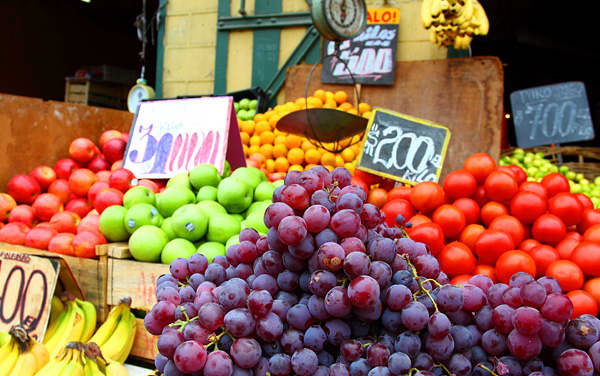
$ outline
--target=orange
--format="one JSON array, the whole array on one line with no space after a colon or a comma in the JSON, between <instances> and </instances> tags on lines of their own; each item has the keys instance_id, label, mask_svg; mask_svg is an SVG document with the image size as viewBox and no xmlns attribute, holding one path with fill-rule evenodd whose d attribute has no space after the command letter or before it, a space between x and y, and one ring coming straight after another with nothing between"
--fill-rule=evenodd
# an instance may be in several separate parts
<instances>
[{"instance_id":1,"label":"orange","mask_svg":"<svg viewBox=\"0 0 600 376\"><path fill-rule=\"evenodd\" d=\"M351 103L347 102L343 102L343 103L339 105L338 109L344 111L348 111L353 108L353 105Z\"/></svg>"},{"instance_id":2,"label":"orange","mask_svg":"<svg viewBox=\"0 0 600 376\"><path fill-rule=\"evenodd\" d=\"M265 166L267 170L267 171L271 172L275 172L275 161L272 159L267 159L265 162Z\"/></svg>"},{"instance_id":3,"label":"orange","mask_svg":"<svg viewBox=\"0 0 600 376\"><path fill-rule=\"evenodd\" d=\"M264 120L268 121L275 113L273 110L269 110L264 114L265 118Z\"/></svg>"},{"instance_id":4,"label":"orange","mask_svg":"<svg viewBox=\"0 0 600 376\"><path fill-rule=\"evenodd\" d=\"M276 145L280 144L284 144L284 147L287 139L287 137L285 135L277 135L274 140L274 144Z\"/></svg>"},{"instance_id":5,"label":"orange","mask_svg":"<svg viewBox=\"0 0 600 376\"><path fill-rule=\"evenodd\" d=\"M302 141L302 140L299 136L292 134L288 134L290 135L286 136L286 146L290 149L296 148L300 148Z\"/></svg>"},{"instance_id":6,"label":"orange","mask_svg":"<svg viewBox=\"0 0 600 376\"><path fill-rule=\"evenodd\" d=\"M352 174L354 174L355 168L355 164L352 162L347 162L349 163L345 163L343 167L344 167Z\"/></svg>"},{"instance_id":7,"label":"orange","mask_svg":"<svg viewBox=\"0 0 600 376\"><path fill-rule=\"evenodd\" d=\"M260 136L256 135L250 137L249 142L250 146L255 145L259 146L261 143L261 141Z\"/></svg>"},{"instance_id":8,"label":"orange","mask_svg":"<svg viewBox=\"0 0 600 376\"><path fill-rule=\"evenodd\" d=\"M323 106L323 102L321 99L314 97L308 97L307 102L307 106L310 108L319 108Z\"/></svg>"},{"instance_id":9,"label":"orange","mask_svg":"<svg viewBox=\"0 0 600 376\"><path fill-rule=\"evenodd\" d=\"M276 172L287 172L289 167L289 163L287 159L283 157L277 157L274 163L274 168Z\"/></svg>"},{"instance_id":10,"label":"orange","mask_svg":"<svg viewBox=\"0 0 600 376\"><path fill-rule=\"evenodd\" d=\"M319 99L323 102L325 102L326 98L326 94L324 90L322 89L317 89L313 94L313 96Z\"/></svg>"},{"instance_id":11,"label":"orange","mask_svg":"<svg viewBox=\"0 0 600 376\"><path fill-rule=\"evenodd\" d=\"M260 152L260 148L259 145L251 145L248 149L248 155L252 155L253 154L258 153Z\"/></svg>"},{"instance_id":12,"label":"orange","mask_svg":"<svg viewBox=\"0 0 600 376\"><path fill-rule=\"evenodd\" d=\"M310 170L313 167L317 166L317 164L306 164L304 167L304 171Z\"/></svg>"},{"instance_id":13,"label":"orange","mask_svg":"<svg viewBox=\"0 0 600 376\"><path fill-rule=\"evenodd\" d=\"M387 192L385 189L381 188L374 188L369 191L367 199L367 202L376 206L380 209L387 201Z\"/></svg>"},{"instance_id":14,"label":"orange","mask_svg":"<svg viewBox=\"0 0 600 376\"><path fill-rule=\"evenodd\" d=\"M270 129L274 129L275 128L277 123L281 117L282 116L277 114L275 115L274 115L270 118L268 124L269 122Z\"/></svg>"},{"instance_id":15,"label":"orange","mask_svg":"<svg viewBox=\"0 0 600 376\"><path fill-rule=\"evenodd\" d=\"M240 124L241 130L249 135L251 135L254 133L255 127L255 123L252 121L241 121Z\"/></svg>"},{"instance_id":16,"label":"orange","mask_svg":"<svg viewBox=\"0 0 600 376\"><path fill-rule=\"evenodd\" d=\"M267 119L265 115L266 114L259 113L255 115L254 120L255 122L266 121Z\"/></svg>"},{"instance_id":17,"label":"orange","mask_svg":"<svg viewBox=\"0 0 600 376\"><path fill-rule=\"evenodd\" d=\"M371 111L371 108L369 104L361 102L358 106L358 112L359 110L360 114L365 114L363 113L367 112Z\"/></svg>"},{"instance_id":18,"label":"orange","mask_svg":"<svg viewBox=\"0 0 600 376\"><path fill-rule=\"evenodd\" d=\"M260 153L255 153L251 155L250 155L249 159L256 162L259 166L263 163L266 159L264 155Z\"/></svg>"},{"instance_id":19,"label":"orange","mask_svg":"<svg viewBox=\"0 0 600 376\"><path fill-rule=\"evenodd\" d=\"M265 144L269 144L273 145L274 143L275 136L274 133L269 130L269 131L262 132L260 135L261 144L263 145Z\"/></svg>"},{"instance_id":20,"label":"orange","mask_svg":"<svg viewBox=\"0 0 600 376\"><path fill-rule=\"evenodd\" d=\"M371 111L367 111L367 112L362 113L362 116L368 119L372 117L372 113Z\"/></svg>"},{"instance_id":21,"label":"orange","mask_svg":"<svg viewBox=\"0 0 600 376\"><path fill-rule=\"evenodd\" d=\"M337 108L337 103L332 99L327 99L324 104L323 107L324 108L330 108L334 109Z\"/></svg>"},{"instance_id":22,"label":"orange","mask_svg":"<svg viewBox=\"0 0 600 376\"><path fill-rule=\"evenodd\" d=\"M255 124L255 133L256 135L260 135L263 132L272 130L271 129L271 127L268 121L262 121Z\"/></svg>"},{"instance_id":23,"label":"orange","mask_svg":"<svg viewBox=\"0 0 600 376\"><path fill-rule=\"evenodd\" d=\"M346 102L348 97L346 92L345 92L341 90L340 91L336 91L334 94L334 99L338 104Z\"/></svg>"},{"instance_id":24,"label":"orange","mask_svg":"<svg viewBox=\"0 0 600 376\"><path fill-rule=\"evenodd\" d=\"M323 166L325 167L330 171L328 172L333 172L334 168L334 166L328 165Z\"/></svg>"},{"instance_id":25,"label":"orange","mask_svg":"<svg viewBox=\"0 0 600 376\"><path fill-rule=\"evenodd\" d=\"M354 160L355 158L354 150L347 148L341 152L341 155L344 161L346 162L350 162Z\"/></svg>"},{"instance_id":26,"label":"orange","mask_svg":"<svg viewBox=\"0 0 600 376\"><path fill-rule=\"evenodd\" d=\"M245 144L243 144L243 149L245 157L246 156L250 155L249 154L248 150L249 150L248 146Z\"/></svg>"},{"instance_id":27,"label":"orange","mask_svg":"<svg viewBox=\"0 0 600 376\"><path fill-rule=\"evenodd\" d=\"M326 152L322 155L321 160L321 164L325 166L330 166L335 167L336 159L335 155L332 153L330 152Z\"/></svg>"},{"instance_id":28,"label":"orange","mask_svg":"<svg viewBox=\"0 0 600 376\"><path fill-rule=\"evenodd\" d=\"M264 144L260 146L260 154L262 154L267 159L272 157L273 156L273 152L274 146L271 144Z\"/></svg>"},{"instance_id":29,"label":"orange","mask_svg":"<svg viewBox=\"0 0 600 376\"><path fill-rule=\"evenodd\" d=\"M248 145L249 143L250 137L248 133L242 131L240 134L241 140L243 144Z\"/></svg>"},{"instance_id":30,"label":"orange","mask_svg":"<svg viewBox=\"0 0 600 376\"><path fill-rule=\"evenodd\" d=\"M335 101L334 97L334 93L330 91L326 91L325 94L325 99L328 100L333 100Z\"/></svg>"},{"instance_id":31,"label":"orange","mask_svg":"<svg viewBox=\"0 0 600 376\"><path fill-rule=\"evenodd\" d=\"M306 106L307 102L305 97L301 97L297 99L296 98L295 104L303 108Z\"/></svg>"},{"instance_id":32,"label":"orange","mask_svg":"<svg viewBox=\"0 0 600 376\"><path fill-rule=\"evenodd\" d=\"M302 149L298 148L294 148L290 149L287 155L287 157L288 161L292 164L296 164L301 165L304 161L304 152Z\"/></svg>"},{"instance_id":33,"label":"orange","mask_svg":"<svg viewBox=\"0 0 600 376\"><path fill-rule=\"evenodd\" d=\"M293 171L300 171L302 172L304 170L302 166L298 164L294 164L288 168L288 172Z\"/></svg>"},{"instance_id":34,"label":"orange","mask_svg":"<svg viewBox=\"0 0 600 376\"><path fill-rule=\"evenodd\" d=\"M273 148L272 153L274 158L284 157L287 155L288 151L287 146L286 148L285 144L279 143L281 144L276 144Z\"/></svg>"},{"instance_id":35,"label":"orange","mask_svg":"<svg viewBox=\"0 0 600 376\"><path fill-rule=\"evenodd\" d=\"M320 154L318 150L314 149L310 149L305 152L305 161L310 164L318 164L320 160Z\"/></svg>"},{"instance_id":36,"label":"orange","mask_svg":"<svg viewBox=\"0 0 600 376\"><path fill-rule=\"evenodd\" d=\"M358 115L358 111L354 108L350 108L352 109L347 110L347 112L353 114Z\"/></svg>"},{"instance_id":37,"label":"orange","mask_svg":"<svg viewBox=\"0 0 600 376\"><path fill-rule=\"evenodd\" d=\"M304 139L302 142L301 147L305 152L312 149L316 149L316 146L309 141L308 139Z\"/></svg>"},{"instance_id":38,"label":"orange","mask_svg":"<svg viewBox=\"0 0 600 376\"><path fill-rule=\"evenodd\" d=\"M340 156L342 155L336 154L335 157L335 166L338 167L343 167L345 162L344 163L344 159Z\"/></svg>"}]
</instances>

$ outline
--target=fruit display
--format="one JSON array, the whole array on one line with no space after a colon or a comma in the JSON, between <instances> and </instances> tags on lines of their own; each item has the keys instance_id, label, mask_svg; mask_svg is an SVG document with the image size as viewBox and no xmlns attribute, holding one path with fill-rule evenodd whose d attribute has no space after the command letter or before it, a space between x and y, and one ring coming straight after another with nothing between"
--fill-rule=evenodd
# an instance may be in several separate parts
<instances>
[{"instance_id":1,"label":"fruit display","mask_svg":"<svg viewBox=\"0 0 600 376\"><path fill-rule=\"evenodd\" d=\"M257 105L258 103L257 99L252 99L244 98L234 103L234 107L236 114L237 118L241 120L252 120L256 114Z\"/></svg>"},{"instance_id":2,"label":"fruit display","mask_svg":"<svg viewBox=\"0 0 600 376\"><path fill-rule=\"evenodd\" d=\"M361 147L361 136L339 141L341 145L351 145L339 153L332 153L326 149L333 150L332 145L325 143L322 147L304 137L279 131L276 126L279 119L289 113L306 108L332 108L370 118L371 114L371 107L366 103L360 103L357 108L349 102L347 93L343 91L332 92L319 89L307 98L302 97L293 102L278 105L266 112L257 114L251 120L238 119L241 137L248 165L262 169L271 181L282 179L288 171L294 170L303 171L320 164L331 170L336 167L345 167L350 171L354 170L354 164Z\"/></svg>"},{"instance_id":3,"label":"fruit display","mask_svg":"<svg viewBox=\"0 0 600 376\"><path fill-rule=\"evenodd\" d=\"M7 332L0 332L0 375L4 376L13 375L25 376L37 374L35 373L44 367L49 361L49 354L45 347L27 334L27 331L20 326L14 326Z\"/></svg>"},{"instance_id":4,"label":"fruit display","mask_svg":"<svg viewBox=\"0 0 600 376\"><path fill-rule=\"evenodd\" d=\"M100 232L111 242L128 240L130 253L136 260L148 262L160 262L168 264L177 257L189 257L192 253L201 252L211 260L215 255L225 255L226 245L237 241L237 237L242 228L251 227L262 233L266 233L267 229L262 220L265 209L271 202L271 198L276 186L267 180L265 174L258 169L250 167L240 167L230 174L221 176L212 164L200 164L188 173L183 173L169 179L164 190L156 194L144 186L131 187L123 196L122 205L112 205L101 213L98 223Z\"/></svg>"},{"instance_id":5,"label":"fruit display","mask_svg":"<svg viewBox=\"0 0 600 376\"><path fill-rule=\"evenodd\" d=\"M424 27L430 30L430 36L431 42L441 47L445 47L452 46L456 49L468 49L473 37L477 35L487 35L489 28L489 21L484 9L478 0L424 0L421 6L421 20Z\"/></svg>"},{"instance_id":6,"label":"fruit display","mask_svg":"<svg viewBox=\"0 0 600 376\"><path fill-rule=\"evenodd\" d=\"M172 375L201 374L205 376L253 375L258 376L364 375L368 376L391 375L592 375L600 370L600 320L589 314L572 316L576 309L570 299L563 294L559 280L546 276L536 278L524 272L511 273L505 282L496 283L487 275L477 274L453 286L429 245L407 236L413 226L398 214L389 225L389 218L366 200L367 196L362 188L351 184L351 173L342 167L330 172L321 165L304 172L292 171L286 176L285 183L274 191L272 204L266 210L264 220L269 229L266 237L251 229L241 230L240 243L228 247L226 255L210 262L200 253L171 261L169 273L157 278L156 304L144 319L146 330L158 337L157 374Z\"/></svg>"},{"instance_id":7,"label":"fruit display","mask_svg":"<svg viewBox=\"0 0 600 376\"><path fill-rule=\"evenodd\" d=\"M58 355L50 360L45 367L38 371L35 376L73 375L118 376L125 376L129 375L127 369L119 362L106 359L98 346L94 343L85 344L81 342L69 342Z\"/></svg>"}]
</instances>

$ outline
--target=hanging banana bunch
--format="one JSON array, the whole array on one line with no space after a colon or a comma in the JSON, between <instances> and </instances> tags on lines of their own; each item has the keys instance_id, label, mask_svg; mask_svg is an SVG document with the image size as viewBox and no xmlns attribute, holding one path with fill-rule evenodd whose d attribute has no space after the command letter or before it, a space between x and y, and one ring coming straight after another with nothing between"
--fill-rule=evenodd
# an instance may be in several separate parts
<instances>
[{"instance_id":1,"label":"hanging banana bunch","mask_svg":"<svg viewBox=\"0 0 600 376\"><path fill-rule=\"evenodd\" d=\"M481 4L476 0L423 0L421 11L421 17L423 25L426 29L430 30L430 40L440 47L447 47L452 45L456 49L468 49L474 35L487 35L489 28L489 22L486 14Z\"/></svg>"}]
</instances>

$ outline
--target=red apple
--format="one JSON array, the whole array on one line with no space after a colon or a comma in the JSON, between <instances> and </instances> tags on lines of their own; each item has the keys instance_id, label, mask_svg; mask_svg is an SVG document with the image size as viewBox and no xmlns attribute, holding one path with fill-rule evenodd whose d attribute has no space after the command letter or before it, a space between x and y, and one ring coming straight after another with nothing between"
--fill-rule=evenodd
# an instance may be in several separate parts
<instances>
[{"instance_id":1,"label":"red apple","mask_svg":"<svg viewBox=\"0 0 600 376\"><path fill-rule=\"evenodd\" d=\"M14 199L9 195L6 193L0 193L0 222L1 222L5 221L8 217L12 209L16 208L16 203Z\"/></svg>"},{"instance_id":2,"label":"red apple","mask_svg":"<svg viewBox=\"0 0 600 376\"><path fill-rule=\"evenodd\" d=\"M50 225L60 233L68 232L74 234L80 221L80 217L76 213L66 210L55 214L50 220Z\"/></svg>"},{"instance_id":3,"label":"red apple","mask_svg":"<svg viewBox=\"0 0 600 376\"><path fill-rule=\"evenodd\" d=\"M17 222L26 224L27 226L31 227L35 218L35 210L31 206L27 205L18 205L11 211L8 217L8 222L11 223Z\"/></svg>"},{"instance_id":4,"label":"red apple","mask_svg":"<svg viewBox=\"0 0 600 376\"><path fill-rule=\"evenodd\" d=\"M112 171L107 170L97 171L96 175L98 179L98 181L108 183L111 172Z\"/></svg>"},{"instance_id":5,"label":"red apple","mask_svg":"<svg viewBox=\"0 0 600 376\"><path fill-rule=\"evenodd\" d=\"M77 138L70 143L69 150L69 154L72 159L79 163L88 163L94 156L96 152L97 148L95 144L91 140L87 138Z\"/></svg>"},{"instance_id":6,"label":"red apple","mask_svg":"<svg viewBox=\"0 0 600 376\"><path fill-rule=\"evenodd\" d=\"M123 157L127 144L123 139L119 138L113 138L105 143L102 149L106 159L111 163L113 163L119 160L123 159Z\"/></svg>"},{"instance_id":7,"label":"red apple","mask_svg":"<svg viewBox=\"0 0 600 376\"><path fill-rule=\"evenodd\" d=\"M62 203L64 204L68 201L71 194L69 187L68 181L64 179L56 179L48 188L48 193L52 193L59 197Z\"/></svg>"},{"instance_id":8,"label":"red apple","mask_svg":"<svg viewBox=\"0 0 600 376\"><path fill-rule=\"evenodd\" d=\"M115 138L120 139L124 139L122 132L119 131L114 129L104 131L100 137L99 142L100 147L103 148L107 141L108 141Z\"/></svg>"},{"instance_id":9,"label":"red apple","mask_svg":"<svg viewBox=\"0 0 600 376\"><path fill-rule=\"evenodd\" d=\"M41 227L37 226L31 230L27 233L24 245L30 247L44 250L48 249L49 242L54 236L58 234L53 228L49 227Z\"/></svg>"},{"instance_id":10,"label":"red apple","mask_svg":"<svg viewBox=\"0 0 600 376\"><path fill-rule=\"evenodd\" d=\"M130 132L122 132L122 136L125 141L128 142L130 134L128 133Z\"/></svg>"},{"instance_id":11,"label":"red apple","mask_svg":"<svg viewBox=\"0 0 600 376\"><path fill-rule=\"evenodd\" d=\"M115 161L111 166L111 171L114 171L120 168L122 168L122 160L117 160L119 161Z\"/></svg>"},{"instance_id":12,"label":"red apple","mask_svg":"<svg viewBox=\"0 0 600 376\"><path fill-rule=\"evenodd\" d=\"M89 214L82 218L78 226L77 227L77 233L79 233L83 231L94 231L98 232L99 230L99 222L100 216L99 214L95 214L89 213Z\"/></svg>"},{"instance_id":13,"label":"red apple","mask_svg":"<svg viewBox=\"0 0 600 376\"><path fill-rule=\"evenodd\" d=\"M55 181L57 177L55 171L51 167L42 165L35 168L28 174L35 179L38 183L43 191L45 191L51 183Z\"/></svg>"},{"instance_id":14,"label":"red apple","mask_svg":"<svg viewBox=\"0 0 600 376\"><path fill-rule=\"evenodd\" d=\"M35 179L28 175L23 174L19 174L12 177L9 181L7 185L7 193L13 197L17 203L21 203L30 204L34 201L35 197L41 193L41 188L39 184Z\"/></svg>"},{"instance_id":15,"label":"red apple","mask_svg":"<svg viewBox=\"0 0 600 376\"><path fill-rule=\"evenodd\" d=\"M74 251L72 243L75 236L73 233L59 233L53 237L50 241L48 245L48 251L61 254L67 255L74 256Z\"/></svg>"},{"instance_id":16,"label":"red apple","mask_svg":"<svg viewBox=\"0 0 600 376\"><path fill-rule=\"evenodd\" d=\"M44 193L39 195L33 203L32 206L35 212L37 218L43 221L48 221L51 217L62 209L62 204L61 200L57 195L50 193Z\"/></svg>"},{"instance_id":17,"label":"red apple","mask_svg":"<svg viewBox=\"0 0 600 376\"><path fill-rule=\"evenodd\" d=\"M45 221L46 222L40 222L36 224L34 228L45 228L54 229L54 228L49 222Z\"/></svg>"},{"instance_id":18,"label":"red apple","mask_svg":"<svg viewBox=\"0 0 600 376\"><path fill-rule=\"evenodd\" d=\"M135 177L132 172L124 168L120 168L113 171L109 179L109 183L110 187L118 189L124 193L132 187L131 182Z\"/></svg>"},{"instance_id":19,"label":"red apple","mask_svg":"<svg viewBox=\"0 0 600 376\"><path fill-rule=\"evenodd\" d=\"M79 168L79 165L73 160L69 158L64 158L66 159L61 159L55 163L54 168L57 178L62 179L68 180L69 177L73 171Z\"/></svg>"},{"instance_id":20,"label":"red apple","mask_svg":"<svg viewBox=\"0 0 600 376\"><path fill-rule=\"evenodd\" d=\"M149 188L152 192L157 193L158 193L160 187L159 186L157 183L149 179L140 179L137 185L145 186L145 187Z\"/></svg>"},{"instance_id":21,"label":"red apple","mask_svg":"<svg viewBox=\"0 0 600 376\"><path fill-rule=\"evenodd\" d=\"M109 188L109 186L108 182L98 181L92 185L89 190L87 196L88 200L90 203L94 203L97 194L104 189Z\"/></svg>"},{"instance_id":22,"label":"red apple","mask_svg":"<svg viewBox=\"0 0 600 376\"><path fill-rule=\"evenodd\" d=\"M88 231L83 231L75 236L72 243L75 255L75 256L79 257L92 258L96 256L96 247L98 244L102 244L102 240L96 233Z\"/></svg>"},{"instance_id":23,"label":"red apple","mask_svg":"<svg viewBox=\"0 0 600 376\"><path fill-rule=\"evenodd\" d=\"M88 214L93 208L88 201L84 198L75 198L70 200L69 200L65 206L65 210L67 210L76 213L81 218Z\"/></svg>"},{"instance_id":24,"label":"red apple","mask_svg":"<svg viewBox=\"0 0 600 376\"><path fill-rule=\"evenodd\" d=\"M0 229L0 242L2 242L19 245L23 245L25 242L27 234L31 229L25 224L20 222L14 222L6 225Z\"/></svg>"},{"instance_id":25,"label":"red apple","mask_svg":"<svg viewBox=\"0 0 600 376\"><path fill-rule=\"evenodd\" d=\"M106 188L98 193L94 201L94 207L100 215L107 207L114 205L122 205L123 199L123 194L120 190L113 188Z\"/></svg>"},{"instance_id":26,"label":"red apple","mask_svg":"<svg viewBox=\"0 0 600 376\"><path fill-rule=\"evenodd\" d=\"M69 188L72 193L80 197L86 197L88 192L91 187L97 180L95 173L90 170L85 168L81 168L74 171L69 178Z\"/></svg>"},{"instance_id":27,"label":"red apple","mask_svg":"<svg viewBox=\"0 0 600 376\"><path fill-rule=\"evenodd\" d=\"M103 155L97 155L88 163L87 168L94 172L95 173L100 172L98 171L109 169L110 165Z\"/></svg>"}]
</instances>

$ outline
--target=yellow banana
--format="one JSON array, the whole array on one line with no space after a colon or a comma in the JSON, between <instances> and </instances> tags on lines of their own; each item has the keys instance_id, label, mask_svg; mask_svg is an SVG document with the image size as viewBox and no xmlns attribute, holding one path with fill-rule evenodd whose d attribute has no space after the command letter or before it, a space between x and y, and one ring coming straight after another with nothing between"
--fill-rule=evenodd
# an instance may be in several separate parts
<instances>
[{"instance_id":1,"label":"yellow banana","mask_svg":"<svg viewBox=\"0 0 600 376\"><path fill-rule=\"evenodd\" d=\"M70 362L73 354L71 349L63 349L62 353L57 356L53 358L43 367L34 375L36 376L47 376L62 375L62 372Z\"/></svg>"},{"instance_id":2,"label":"yellow banana","mask_svg":"<svg viewBox=\"0 0 600 376\"><path fill-rule=\"evenodd\" d=\"M85 376L84 369L81 359L80 350L73 350L73 355L71 360L66 367L62 371L59 375L63 376Z\"/></svg>"},{"instance_id":3,"label":"yellow banana","mask_svg":"<svg viewBox=\"0 0 600 376\"><path fill-rule=\"evenodd\" d=\"M103 324L98 328L94 334L87 342L93 342L100 346L107 342L115 330L119 322L120 315L123 310L127 304L119 304L111 309L107 318Z\"/></svg>"},{"instance_id":4,"label":"yellow banana","mask_svg":"<svg viewBox=\"0 0 600 376\"><path fill-rule=\"evenodd\" d=\"M95 360L85 357L85 363L84 370L85 376L104 376L104 374L100 370Z\"/></svg>"},{"instance_id":5,"label":"yellow banana","mask_svg":"<svg viewBox=\"0 0 600 376\"><path fill-rule=\"evenodd\" d=\"M67 301L67 310L72 310L66 321L66 326L64 329L58 330L51 340L46 345L51 357L55 357L62 349L66 344L72 341L78 341L80 338L85 324L84 313L74 301Z\"/></svg>"},{"instance_id":6,"label":"yellow banana","mask_svg":"<svg viewBox=\"0 0 600 376\"><path fill-rule=\"evenodd\" d=\"M50 313L49 322L53 322L58 316L59 314L65 310L65 306L61 299L55 295L52 297L51 304L51 309Z\"/></svg>"},{"instance_id":7,"label":"yellow banana","mask_svg":"<svg viewBox=\"0 0 600 376\"><path fill-rule=\"evenodd\" d=\"M30 351L26 351L19 354L18 358L12 370L11 375L16 376L33 376L38 369L36 355Z\"/></svg>"},{"instance_id":8,"label":"yellow banana","mask_svg":"<svg viewBox=\"0 0 600 376\"><path fill-rule=\"evenodd\" d=\"M6 376L11 375L11 373L18 360L19 356L19 344L15 341L11 341L10 351L7 353L5 358L0 359L0 376Z\"/></svg>"},{"instance_id":9,"label":"yellow banana","mask_svg":"<svg viewBox=\"0 0 600 376\"><path fill-rule=\"evenodd\" d=\"M473 15L473 18L477 20L480 26L476 30L476 34L481 35L486 35L489 31L489 21L485 12L483 8L480 3L475 0Z\"/></svg>"},{"instance_id":10,"label":"yellow banana","mask_svg":"<svg viewBox=\"0 0 600 376\"><path fill-rule=\"evenodd\" d=\"M124 366L124 365L118 362L114 361L108 364L106 368L106 376L128 376L129 374L127 370Z\"/></svg>"},{"instance_id":11,"label":"yellow banana","mask_svg":"<svg viewBox=\"0 0 600 376\"><path fill-rule=\"evenodd\" d=\"M77 298L76 297L75 301L84 314L84 328L79 341L84 342L88 341L88 339L92 337L96 328L96 321L97 317L96 310L94 305L88 301L84 301Z\"/></svg>"},{"instance_id":12,"label":"yellow banana","mask_svg":"<svg viewBox=\"0 0 600 376\"><path fill-rule=\"evenodd\" d=\"M423 2L421 6L421 17L423 26L427 29L431 26L432 22L431 10L432 0L423 0Z\"/></svg>"},{"instance_id":13,"label":"yellow banana","mask_svg":"<svg viewBox=\"0 0 600 376\"><path fill-rule=\"evenodd\" d=\"M0 332L0 348L9 343L11 338L10 334L7 332Z\"/></svg>"},{"instance_id":14,"label":"yellow banana","mask_svg":"<svg viewBox=\"0 0 600 376\"><path fill-rule=\"evenodd\" d=\"M431 5L430 11L431 17L436 18L441 14L441 0L432 0Z\"/></svg>"},{"instance_id":15,"label":"yellow banana","mask_svg":"<svg viewBox=\"0 0 600 376\"><path fill-rule=\"evenodd\" d=\"M64 322L69 314L68 305L64 305L63 310L55 316L50 318L48 326L44 334L43 343L45 344L50 341L50 340L55 334L59 329L63 328Z\"/></svg>"},{"instance_id":16,"label":"yellow banana","mask_svg":"<svg viewBox=\"0 0 600 376\"><path fill-rule=\"evenodd\" d=\"M473 0L465 0L462 8L462 12L460 14L457 18L452 21L456 25L460 25L464 24L469 21L472 17L473 15L473 11L474 7Z\"/></svg>"},{"instance_id":17,"label":"yellow banana","mask_svg":"<svg viewBox=\"0 0 600 376\"><path fill-rule=\"evenodd\" d=\"M42 368L48 363L50 359L49 354L47 350L44 345L38 342L31 338L29 346L30 346L28 351L32 353L36 360L37 364L36 371Z\"/></svg>"},{"instance_id":18,"label":"yellow banana","mask_svg":"<svg viewBox=\"0 0 600 376\"><path fill-rule=\"evenodd\" d=\"M48 328L45 333L43 341L50 353L56 347L56 343L63 332L69 329L68 326L69 326L68 322L74 314L74 305L67 302L65 306L65 310L56 318L54 322L51 322Z\"/></svg>"},{"instance_id":19,"label":"yellow banana","mask_svg":"<svg viewBox=\"0 0 600 376\"><path fill-rule=\"evenodd\" d=\"M126 306L121 313L119 322L113 334L107 342L101 346L100 345L101 352L107 361L117 361L124 362L131 350L136 330L136 325L135 316L130 311L129 306Z\"/></svg>"}]
</instances>

